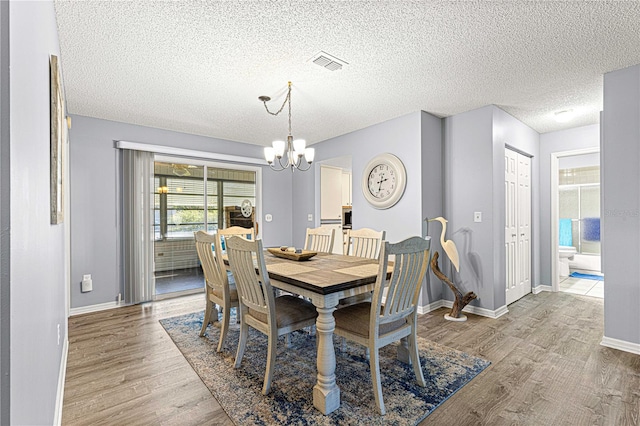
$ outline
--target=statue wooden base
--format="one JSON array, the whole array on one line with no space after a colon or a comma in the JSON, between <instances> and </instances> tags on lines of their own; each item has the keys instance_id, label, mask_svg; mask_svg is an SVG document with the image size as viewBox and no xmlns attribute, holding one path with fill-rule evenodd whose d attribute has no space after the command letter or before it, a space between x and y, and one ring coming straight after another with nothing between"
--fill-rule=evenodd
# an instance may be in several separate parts
<instances>
[{"instance_id":1,"label":"statue wooden base","mask_svg":"<svg viewBox=\"0 0 640 426\"><path fill-rule=\"evenodd\" d=\"M466 316L461 313L462 309L469 303L478 297L474 292L468 292L463 295L451 281L439 270L438 263L439 254L436 250L431 261L431 268L435 275L442 281L447 284L454 294L455 300L451 312L447 315L445 315L445 319L453 321L466 321Z\"/></svg>"}]
</instances>

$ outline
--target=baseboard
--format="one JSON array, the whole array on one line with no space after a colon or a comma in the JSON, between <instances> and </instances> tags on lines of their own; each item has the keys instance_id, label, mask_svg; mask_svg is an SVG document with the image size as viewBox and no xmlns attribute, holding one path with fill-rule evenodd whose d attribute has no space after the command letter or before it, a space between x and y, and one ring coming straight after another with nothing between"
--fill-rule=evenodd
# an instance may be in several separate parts
<instances>
[{"instance_id":1,"label":"baseboard","mask_svg":"<svg viewBox=\"0 0 640 426\"><path fill-rule=\"evenodd\" d=\"M537 286L532 288L532 293L535 294L533 295L538 294L544 291L553 292L553 287L549 285L539 285Z\"/></svg>"},{"instance_id":2,"label":"baseboard","mask_svg":"<svg viewBox=\"0 0 640 426\"><path fill-rule=\"evenodd\" d=\"M75 308L71 308L69 314L71 316L101 311L115 308L125 306L128 304L115 302L110 302L99 304L86 306Z\"/></svg>"},{"instance_id":3,"label":"baseboard","mask_svg":"<svg viewBox=\"0 0 640 426\"><path fill-rule=\"evenodd\" d=\"M60 367L58 382L53 425L57 426L61 425L64 394L64 387L66 376L66 369L68 352L69 344L68 339L65 339L63 346Z\"/></svg>"},{"instance_id":4,"label":"baseboard","mask_svg":"<svg viewBox=\"0 0 640 426\"><path fill-rule=\"evenodd\" d=\"M503 306L493 311L488 309L474 306L468 305L462 310L465 312L477 315L495 319L509 312L506 305ZM453 307L453 301L443 300L442 302L444 307L450 308Z\"/></svg>"},{"instance_id":5,"label":"baseboard","mask_svg":"<svg viewBox=\"0 0 640 426\"><path fill-rule=\"evenodd\" d=\"M616 339L603 336L601 343L601 345L607 347L631 353L640 355L640 344Z\"/></svg>"},{"instance_id":6,"label":"baseboard","mask_svg":"<svg viewBox=\"0 0 640 426\"><path fill-rule=\"evenodd\" d=\"M422 306L418 306L418 314L425 314L433 311L438 309L442 307L444 307L443 301L442 299L435 302Z\"/></svg>"}]
</instances>

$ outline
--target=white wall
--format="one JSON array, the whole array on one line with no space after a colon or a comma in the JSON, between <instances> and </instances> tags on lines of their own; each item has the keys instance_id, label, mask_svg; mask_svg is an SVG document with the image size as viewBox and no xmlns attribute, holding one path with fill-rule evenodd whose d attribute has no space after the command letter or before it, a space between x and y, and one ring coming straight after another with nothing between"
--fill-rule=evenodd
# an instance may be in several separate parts
<instances>
[{"instance_id":1,"label":"white wall","mask_svg":"<svg viewBox=\"0 0 640 426\"><path fill-rule=\"evenodd\" d=\"M10 169L11 189L10 230L2 230L11 234L10 253L10 279L11 283L10 308L11 313L10 384L10 424L42 425L54 423L55 408L59 373L66 333L66 311L67 289L65 277L65 227L69 227L69 215L66 209L63 225L51 225L49 210L50 133L49 86L49 54L59 55L58 37L53 2L30 2L10 1L10 133ZM61 334L58 340L58 324Z\"/></svg>"},{"instance_id":2,"label":"white wall","mask_svg":"<svg viewBox=\"0 0 640 426\"><path fill-rule=\"evenodd\" d=\"M636 352L640 353L640 264L640 182L640 64L632 67L608 73L604 77L604 109L602 122L601 167L601 183L603 222L602 256L605 279L604 310L605 318L605 338L632 344Z\"/></svg>"},{"instance_id":3,"label":"white wall","mask_svg":"<svg viewBox=\"0 0 640 426\"><path fill-rule=\"evenodd\" d=\"M539 284L552 286L551 267L552 263L551 244L551 232L552 227L551 220L551 178L551 154L588 148L598 148L600 144L600 125L596 124L560 131L552 132L540 135L540 207L539 211L540 223L540 266L541 274Z\"/></svg>"},{"instance_id":4,"label":"white wall","mask_svg":"<svg viewBox=\"0 0 640 426\"><path fill-rule=\"evenodd\" d=\"M71 193L71 214L73 218L72 229L71 308L83 307L116 301L118 293L124 294L118 248L120 233L120 196L119 192L120 172L118 168L119 150L114 147L114 141L121 140L135 142L256 158L262 158L262 148L258 146L111 121L73 115L73 126L70 133ZM265 166L262 173L262 216L268 212L274 217L272 222L263 222L260 232L265 246L291 245L291 230L292 198L292 178L290 172L273 172ZM92 274L93 291L86 293L79 292L83 274Z\"/></svg>"}]
</instances>

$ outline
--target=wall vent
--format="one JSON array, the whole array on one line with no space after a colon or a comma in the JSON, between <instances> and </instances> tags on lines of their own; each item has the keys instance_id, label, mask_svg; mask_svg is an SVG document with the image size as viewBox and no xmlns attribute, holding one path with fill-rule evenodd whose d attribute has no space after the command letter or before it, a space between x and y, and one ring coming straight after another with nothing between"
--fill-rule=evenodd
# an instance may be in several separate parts
<instances>
[{"instance_id":1,"label":"wall vent","mask_svg":"<svg viewBox=\"0 0 640 426\"><path fill-rule=\"evenodd\" d=\"M348 63L333 56L326 53L327 52L320 51L310 59L313 63L332 71L340 70L344 65L348 65Z\"/></svg>"}]
</instances>

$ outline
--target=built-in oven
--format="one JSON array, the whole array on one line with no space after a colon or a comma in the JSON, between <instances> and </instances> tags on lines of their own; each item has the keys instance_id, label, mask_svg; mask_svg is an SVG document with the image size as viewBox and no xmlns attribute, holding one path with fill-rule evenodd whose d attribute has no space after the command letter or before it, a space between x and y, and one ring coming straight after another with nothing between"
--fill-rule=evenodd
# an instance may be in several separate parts
<instances>
[{"instance_id":1,"label":"built-in oven","mask_svg":"<svg viewBox=\"0 0 640 426\"><path fill-rule=\"evenodd\" d=\"M343 229L350 229L352 226L352 210L350 209L343 209L342 222Z\"/></svg>"}]
</instances>

